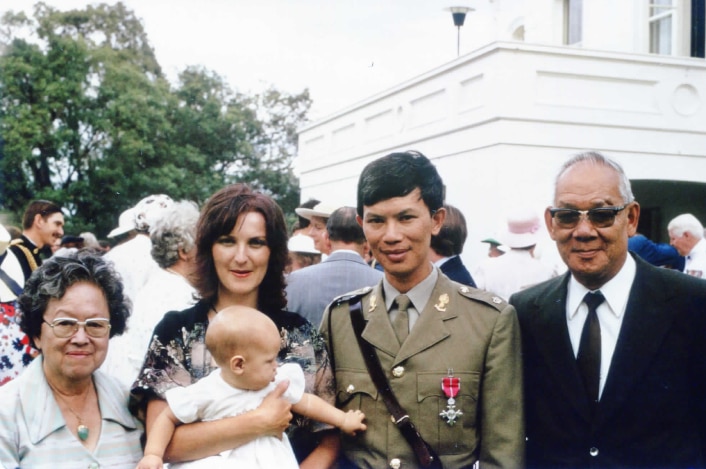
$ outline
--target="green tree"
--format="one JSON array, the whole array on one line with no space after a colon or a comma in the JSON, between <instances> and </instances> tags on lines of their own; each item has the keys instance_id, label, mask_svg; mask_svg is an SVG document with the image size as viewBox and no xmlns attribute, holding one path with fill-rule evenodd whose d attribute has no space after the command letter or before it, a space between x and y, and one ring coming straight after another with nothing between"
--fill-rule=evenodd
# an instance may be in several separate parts
<instances>
[{"instance_id":1,"label":"green tree","mask_svg":"<svg viewBox=\"0 0 706 469\"><path fill-rule=\"evenodd\" d=\"M32 19L21 13L8 13L2 18L0 36L0 139L0 207L19 215L30 199L47 198L63 205L69 212L67 231L91 230L102 236L113 227L119 213L150 193L165 193L176 199L186 198L200 203L225 183L244 181L273 195L288 212L298 204L299 188L290 166L296 151L296 129L305 119L311 103L307 90L299 95L288 95L273 88L260 95L248 96L233 92L221 76L200 67L189 67L181 73L174 88L165 80L140 20L122 4L89 6L82 10L60 11L38 2Z\"/></svg>"}]
</instances>

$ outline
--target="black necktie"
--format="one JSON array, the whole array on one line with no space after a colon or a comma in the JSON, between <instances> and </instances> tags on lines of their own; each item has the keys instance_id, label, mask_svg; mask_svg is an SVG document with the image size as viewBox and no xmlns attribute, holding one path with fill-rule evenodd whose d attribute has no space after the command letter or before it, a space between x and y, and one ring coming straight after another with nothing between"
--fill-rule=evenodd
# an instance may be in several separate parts
<instances>
[{"instance_id":1,"label":"black necktie","mask_svg":"<svg viewBox=\"0 0 706 469\"><path fill-rule=\"evenodd\" d=\"M588 292L582 301L588 305L588 314L582 331L577 360L577 364L585 385L586 390L591 402L596 403L599 399L599 390L601 359L601 333L599 321L597 315L597 308L605 299L603 295L599 292L594 293Z\"/></svg>"},{"instance_id":2,"label":"black necktie","mask_svg":"<svg viewBox=\"0 0 706 469\"><path fill-rule=\"evenodd\" d=\"M409 325L408 312L407 310L411 302L407 295L401 294L396 297L395 301L397 305L398 312L392 324L400 344L402 344L409 334Z\"/></svg>"}]
</instances>

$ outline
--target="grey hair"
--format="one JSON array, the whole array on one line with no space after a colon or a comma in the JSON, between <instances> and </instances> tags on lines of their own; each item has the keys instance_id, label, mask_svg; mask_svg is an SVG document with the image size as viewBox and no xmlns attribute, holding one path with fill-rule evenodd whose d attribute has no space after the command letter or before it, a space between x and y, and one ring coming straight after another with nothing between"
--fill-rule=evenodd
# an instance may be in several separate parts
<instances>
[{"instance_id":1,"label":"grey hair","mask_svg":"<svg viewBox=\"0 0 706 469\"><path fill-rule=\"evenodd\" d=\"M199 211L197 205L190 201L180 201L163 210L160 218L150 228L150 236L152 243L151 255L161 268L167 268L172 266L179 260L179 249L188 254L195 246L196 227L199 216Z\"/></svg>"},{"instance_id":2,"label":"grey hair","mask_svg":"<svg viewBox=\"0 0 706 469\"><path fill-rule=\"evenodd\" d=\"M574 166L580 163L588 163L613 169L619 175L619 189L624 205L634 201L634 196L631 187L630 181L623 169L618 163L606 157L602 154L596 151L588 151L575 155L563 164L558 173L555 180L555 189L554 200L556 200L556 188L565 173Z\"/></svg>"},{"instance_id":3,"label":"grey hair","mask_svg":"<svg viewBox=\"0 0 706 469\"><path fill-rule=\"evenodd\" d=\"M120 335L125 331L131 308L130 300L124 295L122 280L113 268L112 263L90 249L86 249L61 257L51 257L32 273L18 299L21 312L20 327L30 338L40 337L44 314L51 299L62 299L69 287L77 283L87 282L97 286L102 290L108 304L111 325L110 336Z\"/></svg>"},{"instance_id":4,"label":"grey hair","mask_svg":"<svg viewBox=\"0 0 706 469\"><path fill-rule=\"evenodd\" d=\"M703 239L704 233L704 228L700 221L691 213L687 213L679 215L670 221L667 228L669 233L673 236L680 237L686 232L688 232L697 239Z\"/></svg>"}]
</instances>

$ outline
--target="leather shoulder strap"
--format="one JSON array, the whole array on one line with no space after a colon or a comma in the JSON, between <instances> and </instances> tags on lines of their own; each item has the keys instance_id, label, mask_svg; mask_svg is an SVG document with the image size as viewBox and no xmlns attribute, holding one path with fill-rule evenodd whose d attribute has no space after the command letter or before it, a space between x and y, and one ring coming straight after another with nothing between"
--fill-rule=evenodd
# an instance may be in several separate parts
<instances>
[{"instance_id":1,"label":"leather shoulder strap","mask_svg":"<svg viewBox=\"0 0 706 469\"><path fill-rule=\"evenodd\" d=\"M433 450L424 440L404 409L400 404L393 392L382 368L376 352L372 346L361 337L365 325L365 321L361 309L361 302L357 301L349 304L351 319L357 341L364 359L370 377L381 396L396 425L405 439L412 448L421 466L427 468L441 469L442 465L438 457Z\"/></svg>"}]
</instances>

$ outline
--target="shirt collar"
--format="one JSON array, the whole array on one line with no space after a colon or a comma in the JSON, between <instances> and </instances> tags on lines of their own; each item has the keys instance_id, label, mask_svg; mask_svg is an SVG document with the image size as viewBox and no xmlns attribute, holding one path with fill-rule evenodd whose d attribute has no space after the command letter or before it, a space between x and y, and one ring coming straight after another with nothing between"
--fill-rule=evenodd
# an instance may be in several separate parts
<instances>
[{"instance_id":1,"label":"shirt collar","mask_svg":"<svg viewBox=\"0 0 706 469\"><path fill-rule=\"evenodd\" d=\"M433 267L429 275L405 294L410 298L412 305L420 314L426 305L437 281L439 273L437 268ZM390 311L393 302L397 295L402 294L398 290L391 285L385 276L383 276L383 291L385 298L386 311Z\"/></svg>"},{"instance_id":2,"label":"shirt collar","mask_svg":"<svg viewBox=\"0 0 706 469\"><path fill-rule=\"evenodd\" d=\"M456 257L454 256L450 257L443 257L439 259L435 262L433 263L434 265L435 266L440 268L442 265L448 261L453 257Z\"/></svg>"},{"instance_id":3,"label":"shirt collar","mask_svg":"<svg viewBox=\"0 0 706 469\"><path fill-rule=\"evenodd\" d=\"M66 424L44 375L43 366L43 358L40 354L29 366L18 379L22 379L20 398L32 442L36 444L52 433L65 426ZM93 374L102 420L112 420L129 429L137 428L136 422L127 409L127 395L123 395L119 384L98 371Z\"/></svg>"},{"instance_id":4,"label":"shirt collar","mask_svg":"<svg viewBox=\"0 0 706 469\"><path fill-rule=\"evenodd\" d=\"M631 287L635 278L636 266L635 260L628 253L625 264L616 275L599 289L605 298L605 302L608 306L612 314L619 318L624 314L630 292ZM577 281L572 274L569 280L567 295L567 310L568 320L575 317L586 293L591 291Z\"/></svg>"}]
</instances>

